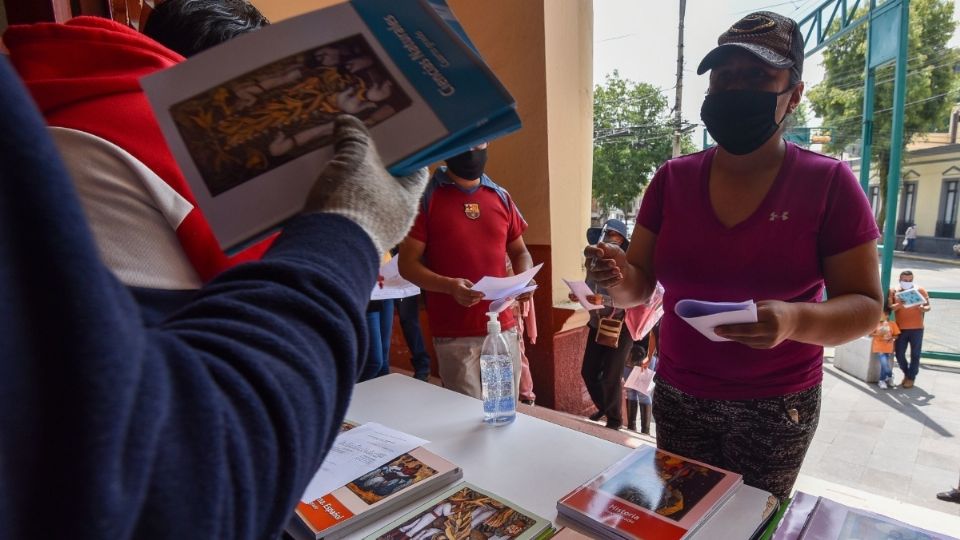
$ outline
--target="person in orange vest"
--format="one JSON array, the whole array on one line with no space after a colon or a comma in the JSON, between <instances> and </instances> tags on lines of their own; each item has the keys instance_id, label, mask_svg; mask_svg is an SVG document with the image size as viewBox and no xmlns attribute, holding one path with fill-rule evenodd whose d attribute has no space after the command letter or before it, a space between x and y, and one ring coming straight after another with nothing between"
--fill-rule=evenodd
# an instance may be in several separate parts
<instances>
[{"instance_id":1,"label":"person in orange vest","mask_svg":"<svg viewBox=\"0 0 960 540\"><path fill-rule=\"evenodd\" d=\"M901 332L895 343L895 351L897 362L904 375L901 387L909 389L913 387L918 373L923 339L925 313L930 312L929 296L925 289L915 286L913 273L909 269L900 273L898 288L892 288L889 295L888 304L895 314L895 321ZM925 300L923 304L907 307L898 299L897 293L915 288ZM908 365L906 357L906 348L910 345L910 360Z\"/></svg>"}]
</instances>

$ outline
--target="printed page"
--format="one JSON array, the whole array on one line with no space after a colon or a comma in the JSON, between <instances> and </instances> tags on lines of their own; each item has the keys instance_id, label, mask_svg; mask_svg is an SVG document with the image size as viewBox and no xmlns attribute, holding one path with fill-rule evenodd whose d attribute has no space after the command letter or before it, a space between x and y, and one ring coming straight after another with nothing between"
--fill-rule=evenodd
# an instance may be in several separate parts
<instances>
[{"instance_id":1,"label":"printed page","mask_svg":"<svg viewBox=\"0 0 960 540\"><path fill-rule=\"evenodd\" d=\"M696 329L703 335L712 341L718 342L731 340L719 336L713 330L718 326L729 324L756 323L757 319L756 305L753 300L736 303L728 302L712 302L689 299L678 301L675 307L675 313Z\"/></svg>"},{"instance_id":2,"label":"printed page","mask_svg":"<svg viewBox=\"0 0 960 540\"><path fill-rule=\"evenodd\" d=\"M300 499L303 503L315 500L381 466L399 456L427 443L426 440L371 422L340 433L337 437L333 446Z\"/></svg>"}]
</instances>

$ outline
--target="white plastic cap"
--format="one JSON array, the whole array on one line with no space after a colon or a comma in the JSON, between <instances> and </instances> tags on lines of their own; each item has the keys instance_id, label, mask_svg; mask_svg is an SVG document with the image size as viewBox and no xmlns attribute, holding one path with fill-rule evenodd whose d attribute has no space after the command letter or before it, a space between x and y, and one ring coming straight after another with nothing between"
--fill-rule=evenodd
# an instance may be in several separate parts
<instances>
[{"instance_id":1,"label":"white plastic cap","mask_svg":"<svg viewBox=\"0 0 960 540\"><path fill-rule=\"evenodd\" d=\"M500 333L501 327L498 317L498 313L494 312L487 312L486 315L489 319L487 323L487 330L488 334Z\"/></svg>"}]
</instances>

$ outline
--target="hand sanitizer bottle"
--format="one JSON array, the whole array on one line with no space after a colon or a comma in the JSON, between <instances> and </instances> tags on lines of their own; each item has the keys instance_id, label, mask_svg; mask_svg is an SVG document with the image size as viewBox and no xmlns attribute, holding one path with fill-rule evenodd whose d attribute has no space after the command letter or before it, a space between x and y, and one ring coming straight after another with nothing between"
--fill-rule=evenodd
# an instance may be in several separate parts
<instances>
[{"instance_id":1,"label":"hand sanitizer bottle","mask_svg":"<svg viewBox=\"0 0 960 540\"><path fill-rule=\"evenodd\" d=\"M514 393L514 385L513 366L508 346L501 332L501 328L497 313L488 312L487 335L481 348L480 364L484 413L484 423L497 426L509 424L516 419L516 397Z\"/></svg>"}]
</instances>

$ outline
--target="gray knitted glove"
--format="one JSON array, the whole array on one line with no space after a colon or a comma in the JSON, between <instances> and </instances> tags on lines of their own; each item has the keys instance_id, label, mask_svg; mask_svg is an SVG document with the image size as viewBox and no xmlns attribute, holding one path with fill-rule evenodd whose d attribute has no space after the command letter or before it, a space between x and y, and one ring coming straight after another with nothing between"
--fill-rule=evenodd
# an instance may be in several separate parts
<instances>
[{"instance_id":1,"label":"gray knitted glove","mask_svg":"<svg viewBox=\"0 0 960 540\"><path fill-rule=\"evenodd\" d=\"M424 168L404 178L395 178L386 171L380 159L374 143L362 121L352 116L339 115L335 124L335 155L321 173L306 201L304 212L321 212L341 215L357 223L371 238L381 255L403 240L410 228L417 213L417 206L428 179L428 171Z\"/></svg>"}]
</instances>

